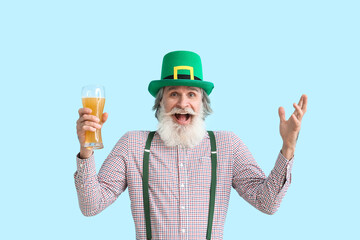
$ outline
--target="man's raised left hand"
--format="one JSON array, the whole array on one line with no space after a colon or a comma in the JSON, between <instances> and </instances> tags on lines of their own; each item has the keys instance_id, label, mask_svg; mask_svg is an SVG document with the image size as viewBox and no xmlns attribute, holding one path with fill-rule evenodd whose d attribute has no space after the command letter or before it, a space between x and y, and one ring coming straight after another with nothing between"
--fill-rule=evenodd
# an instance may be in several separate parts
<instances>
[{"instance_id":1,"label":"man's raised left hand","mask_svg":"<svg viewBox=\"0 0 360 240\"><path fill-rule=\"evenodd\" d=\"M295 110L288 120L286 120L285 115L285 111L283 107L279 107L278 111L280 119L280 134L283 140L283 144L281 152L285 158L290 159L293 157L295 150L296 143L299 133L301 126L301 122L303 117L306 112L307 106L307 95L303 94L300 99L298 104L294 103L293 105Z\"/></svg>"}]
</instances>

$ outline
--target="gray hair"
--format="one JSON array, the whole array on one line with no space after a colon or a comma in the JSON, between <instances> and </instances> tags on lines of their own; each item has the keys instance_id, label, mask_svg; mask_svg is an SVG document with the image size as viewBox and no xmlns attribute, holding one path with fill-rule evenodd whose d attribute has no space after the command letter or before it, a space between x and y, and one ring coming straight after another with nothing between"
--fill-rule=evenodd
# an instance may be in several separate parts
<instances>
[{"instance_id":1,"label":"gray hair","mask_svg":"<svg viewBox=\"0 0 360 240\"><path fill-rule=\"evenodd\" d=\"M210 105L210 99L208 95L204 90L205 89L200 88L202 97L203 109L204 118L205 118L213 112ZM156 96L154 105L151 110L155 110L155 116L158 120L158 118L160 111L160 107L161 101L163 97L164 91L164 87L162 87L158 92Z\"/></svg>"}]
</instances>

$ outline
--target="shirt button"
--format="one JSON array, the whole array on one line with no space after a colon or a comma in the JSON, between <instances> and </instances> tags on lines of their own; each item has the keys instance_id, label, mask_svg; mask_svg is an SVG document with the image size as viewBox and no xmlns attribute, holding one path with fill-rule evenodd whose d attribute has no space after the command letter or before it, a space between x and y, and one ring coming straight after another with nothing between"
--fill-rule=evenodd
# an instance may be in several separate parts
<instances>
[{"instance_id":1,"label":"shirt button","mask_svg":"<svg viewBox=\"0 0 360 240\"><path fill-rule=\"evenodd\" d=\"M181 230L183 234L184 233L187 231L184 229Z\"/></svg>"},{"instance_id":2,"label":"shirt button","mask_svg":"<svg viewBox=\"0 0 360 240\"><path fill-rule=\"evenodd\" d=\"M185 208L185 206L180 206L182 207L180 208L184 210Z\"/></svg>"},{"instance_id":3,"label":"shirt button","mask_svg":"<svg viewBox=\"0 0 360 240\"><path fill-rule=\"evenodd\" d=\"M181 184L180 187L184 187L184 184Z\"/></svg>"},{"instance_id":4,"label":"shirt button","mask_svg":"<svg viewBox=\"0 0 360 240\"><path fill-rule=\"evenodd\" d=\"M82 168L83 166L83 164L79 164L79 167Z\"/></svg>"},{"instance_id":5,"label":"shirt button","mask_svg":"<svg viewBox=\"0 0 360 240\"><path fill-rule=\"evenodd\" d=\"M183 163L180 163L180 167L183 167Z\"/></svg>"}]
</instances>

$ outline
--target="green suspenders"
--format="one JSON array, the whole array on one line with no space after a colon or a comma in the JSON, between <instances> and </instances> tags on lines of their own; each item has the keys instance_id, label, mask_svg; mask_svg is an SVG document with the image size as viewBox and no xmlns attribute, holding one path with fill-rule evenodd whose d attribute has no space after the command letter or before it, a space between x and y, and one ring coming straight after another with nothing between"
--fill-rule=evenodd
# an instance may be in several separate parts
<instances>
[{"instance_id":1,"label":"green suspenders","mask_svg":"<svg viewBox=\"0 0 360 240\"><path fill-rule=\"evenodd\" d=\"M213 219L214 212L215 198L216 189L217 167L217 154L215 137L213 132L212 131L208 131L210 139L211 145L211 184L210 191L209 210L208 221L207 234L206 239L209 240L211 239L211 234Z\"/></svg>"},{"instance_id":2,"label":"green suspenders","mask_svg":"<svg viewBox=\"0 0 360 240\"><path fill-rule=\"evenodd\" d=\"M143 197L144 207L146 226L146 231L147 239L150 240L152 239L151 232L150 208L149 199L148 187L149 169L149 159L151 142L154 136L155 132L150 132L147 139L143 158Z\"/></svg>"},{"instance_id":3,"label":"green suspenders","mask_svg":"<svg viewBox=\"0 0 360 240\"><path fill-rule=\"evenodd\" d=\"M147 240L152 240L151 228L150 209L148 186L149 172L149 162L150 148L152 140L154 136L155 132L150 132L147 139L146 144L144 151L143 164L143 197L144 209L146 225L146 230ZM210 192L209 209L208 220L206 240L211 240L211 235L213 219L214 211L215 200L217 171L217 157L215 137L213 131L208 131L210 139L211 145L211 179Z\"/></svg>"}]
</instances>

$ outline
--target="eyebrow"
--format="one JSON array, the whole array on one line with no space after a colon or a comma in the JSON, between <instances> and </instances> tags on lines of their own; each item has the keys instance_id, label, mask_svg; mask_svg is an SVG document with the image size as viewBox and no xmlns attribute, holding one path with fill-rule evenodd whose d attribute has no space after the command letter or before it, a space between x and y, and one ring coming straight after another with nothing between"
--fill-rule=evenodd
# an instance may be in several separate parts
<instances>
[{"instance_id":1,"label":"eyebrow","mask_svg":"<svg viewBox=\"0 0 360 240\"><path fill-rule=\"evenodd\" d=\"M194 91L199 92L199 89L198 88L190 87L189 89L193 90Z\"/></svg>"}]
</instances>

